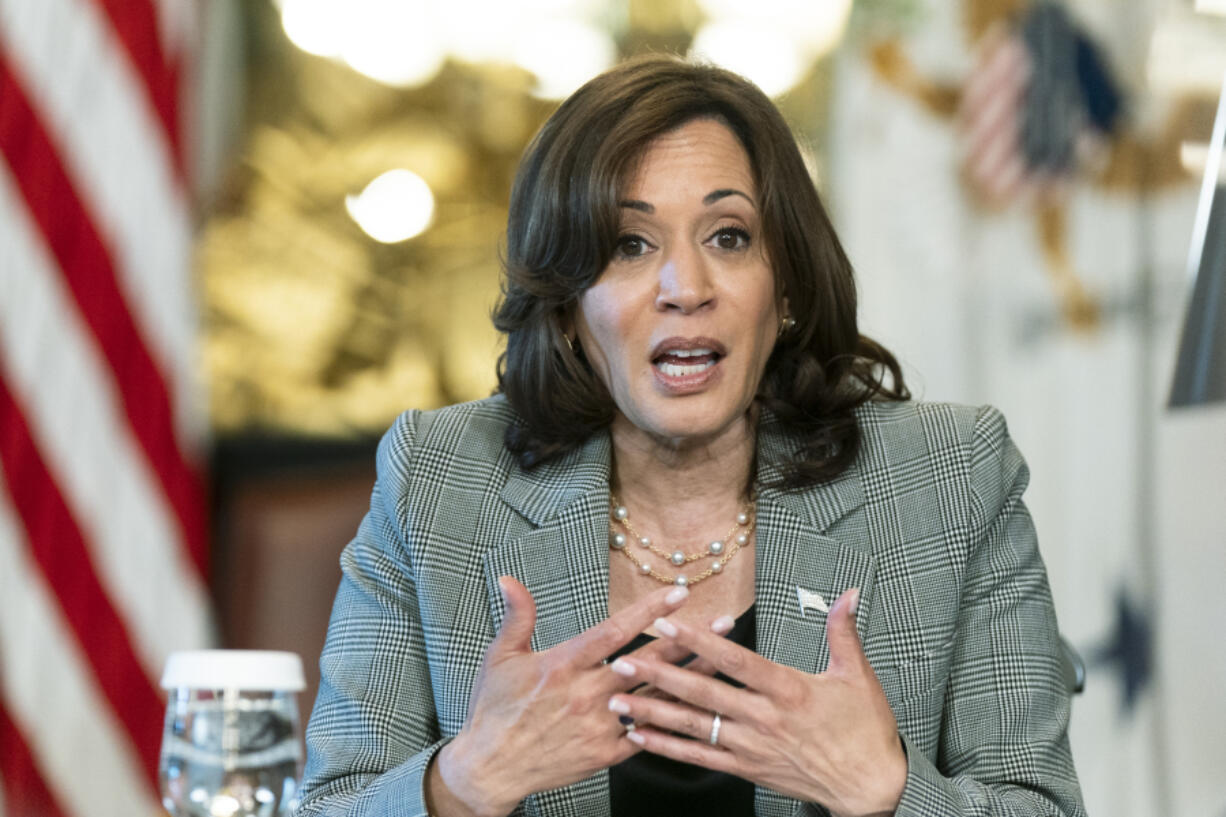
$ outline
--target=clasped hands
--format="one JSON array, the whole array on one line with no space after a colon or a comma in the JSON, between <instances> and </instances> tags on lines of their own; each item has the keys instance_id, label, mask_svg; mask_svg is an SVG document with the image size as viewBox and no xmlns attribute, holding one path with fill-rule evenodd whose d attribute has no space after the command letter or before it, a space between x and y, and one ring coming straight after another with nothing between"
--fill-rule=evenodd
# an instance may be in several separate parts
<instances>
[{"instance_id":1,"label":"clasped hands","mask_svg":"<svg viewBox=\"0 0 1226 817\"><path fill-rule=\"evenodd\" d=\"M826 620L830 659L827 670L814 676L770 661L716 634L730 630L730 619L716 620L709 631L668 617L685 603L684 588L662 589L567 642L537 654L530 647L536 608L527 589L509 576L499 579L508 613L475 681L466 726L439 752L426 783L433 813L493 817L507 814L528 794L573 783L644 750L741 777L802 801L819 803L838 816L891 814L900 800L908 768L891 708L862 651L853 623L858 590L847 590L832 607ZM653 623L661 638L607 665L605 659ZM708 743L716 711L722 716L717 745ZM712 677L716 670L746 686L740 689ZM627 732L617 715L634 718L635 728ZM645 683L653 694L631 694ZM691 653L698 659L677 667Z\"/></svg>"}]
</instances>

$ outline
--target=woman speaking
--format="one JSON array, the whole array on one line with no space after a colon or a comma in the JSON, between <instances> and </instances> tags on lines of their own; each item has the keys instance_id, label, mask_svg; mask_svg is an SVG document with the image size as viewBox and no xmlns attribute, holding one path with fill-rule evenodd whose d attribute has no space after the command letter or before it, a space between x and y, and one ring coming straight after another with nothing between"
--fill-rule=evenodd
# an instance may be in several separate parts
<instances>
[{"instance_id":1,"label":"woman speaking","mask_svg":"<svg viewBox=\"0 0 1226 817\"><path fill-rule=\"evenodd\" d=\"M854 277L784 119L760 90L730 72L666 57L630 61L592 80L559 107L526 150L510 198L503 296L493 318L507 340L497 396L439 411L405 413L382 440L370 512L342 557L343 575L321 661L322 685L310 723L301 814L476 815L1080 815L1084 812L1066 737L1069 708L1053 604L1022 493L1028 473L996 410L911 402L894 356L857 331Z\"/></svg>"}]
</instances>

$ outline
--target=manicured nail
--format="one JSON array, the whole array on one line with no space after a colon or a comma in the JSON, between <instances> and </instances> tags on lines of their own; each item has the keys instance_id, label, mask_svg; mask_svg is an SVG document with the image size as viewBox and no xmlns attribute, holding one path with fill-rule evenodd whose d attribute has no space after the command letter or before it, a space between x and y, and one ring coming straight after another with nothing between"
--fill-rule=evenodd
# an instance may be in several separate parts
<instances>
[{"instance_id":1,"label":"manicured nail","mask_svg":"<svg viewBox=\"0 0 1226 817\"><path fill-rule=\"evenodd\" d=\"M624 715L630 713L630 706L622 700L617 698L611 698L608 703L608 710Z\"/></svg>"},{"instance_id":2,"label":"manicured nail","mask_svg":"<svg viewBox=\"0 0 1226 817\"><path fill-rule=\"evenodd\" d=\"M676 637L678 632L676 627L670 622L663 618L657 618L654 622L655 628L663 635L671 638Z\"/></svg>"},{"instance_id":3,"label":"manicured nail","mask_svg":"<svg viewBox=\"0 0 1226 817\"><path fill-rule=\"evenodd\" d=\"M645 738L636 731L628 731L626 734L626 738L637 745L641 746L645 745Z\"/></svg>"},{"instance_id":4,"label":"manicured nail","mask_svg":"<svg viewBox=\"0 0 1226 817\"><path fill-rule=\"evenodd\" d=\"M636 669L634 665L618 657L610 666L614 672L625 677L633 677L636 673Z\"/></svg>"},{"instance_id":5,"label":"manicured nail","mask_svg":"<svg viewBox=\"0 0 1226 817\"><path fill-rule=\"evenodd\" d=\"M723 635L731 631L736 623L732 616L727 615L723 615L714 620L709 628L716 634Z\"/></svg>"},{"instance_id":6,"label":"manicured nail","mask_svg":"<svg viewBox=\"0 0 1226 817\"><path fill-rule=\"evenodd\" d=\"M665 599L668 604L673 605L678 603L688 597L689 593L688 589L684 587L675 587L666 595Z\"/></svg>"},{"instance_id":7,"label":"manicured nail","mask_svg":"<svg viewBox=\"0 0 1226 817\"><path fill-rule=\"evenodd\" d=\"M854 616L857 611L860 598L860 590L854 587L851 591L851 597L848 603L849 607L849 614Z\"/></svg>"}]
</instances>

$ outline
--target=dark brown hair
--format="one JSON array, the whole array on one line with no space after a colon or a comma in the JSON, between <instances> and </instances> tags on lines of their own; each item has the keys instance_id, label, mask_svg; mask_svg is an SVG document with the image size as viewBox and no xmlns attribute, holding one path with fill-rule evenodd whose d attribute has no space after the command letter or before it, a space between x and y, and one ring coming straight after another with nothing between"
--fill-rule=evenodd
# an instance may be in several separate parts
<instances>
[{"instance_id":1,"label":"dark brown hair","mask_svg":"<svg viewBox=\"0 0 1226 817\"><path fill-rule=\"evenodd\" d=\"M565 101L544 124L524 153L511 193L502 297L494 312L494 325L507 335L507 348L499 362L499 386L522 420L508 430L506 444L526 468L568 451L610 424L616 406L602 381L567 343L561 328L584 291L593 284L612 257L619 231L618 188L648 144L694 119L714 118L727 125L747 152L757 186L765 252L772 264L779 303L785 296L796 325L781 336L768 361L756 399L804 441L785 470L784 487L797 488L827 480L843 471L859 451L859 432L853 411L868 399L909 400L898 363L888 351L857 331L854 274L806 169L792 132L774 104L753 84L725 70L662 55L632 59L592 79Z\"/></svg>"}]
</instances>

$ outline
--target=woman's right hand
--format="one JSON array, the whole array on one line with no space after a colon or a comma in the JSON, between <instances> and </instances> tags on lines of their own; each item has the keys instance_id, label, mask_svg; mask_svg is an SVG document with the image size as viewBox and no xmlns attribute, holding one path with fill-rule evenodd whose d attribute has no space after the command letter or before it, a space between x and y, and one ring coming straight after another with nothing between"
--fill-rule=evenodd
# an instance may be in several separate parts
<instances>
[{"instance_id":1,"label":"woman's right hand","mask_svg":"<svg viewBox=\"0 0 1226 817\"><path fill-rule=\"evenodd\" d=\"M498 580L508 610L501 628L488 649L475 683L464 728L437 754L426 783L432 813L453 816L503 817L529 794L573 783L636 753L640 749L625 738L625 728L607 707L611 694L629 690L636 682L609 671L603 661L651 625L679 608L688 594L684 588L663 588L572 639L543 652L533 653L530 643L535 623L535 604L527 588L507 575ZM664 652L675 649L662 640L641 649L661 652L662 660L677 660Z\"/></svg>"}]
</instances>

